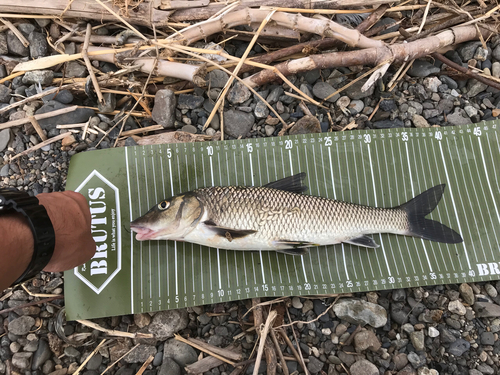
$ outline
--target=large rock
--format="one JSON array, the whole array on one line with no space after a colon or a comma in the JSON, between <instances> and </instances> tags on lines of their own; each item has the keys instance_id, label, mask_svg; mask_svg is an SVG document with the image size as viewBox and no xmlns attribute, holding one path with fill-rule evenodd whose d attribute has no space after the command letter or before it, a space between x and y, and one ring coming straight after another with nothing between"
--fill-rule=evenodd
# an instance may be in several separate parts
<instances>
[{"instance_id":1,"label":"large rock","mask_svg":"<svg viewBox=\"0 0 500 375\"><path fill-rule=\"evenodd\" d=\"M319 120L314 116L310 115L306 115L298 120L295 124L289 131L289 135L298 134L321 133L321 128Z\"/></svg>"},{"instance_id":2,"label":"large rock","mask_svg":"<svg viewBox=\"0 0 500 375\"><path fill-rule=\"evenodd\" d=\"M255 121L254 116L250 113L243 112L238 110L230 109L224 113L224 132L228 135L234 138L245 137L251 129Z\"/></svg>"},{"instance_id":3,"label":"large rock","mask_svg":"<svg viewBox=\"0 0 500 375\"><path fill-rule=\"evenodd\" d=\"M155 96L154 107L153 105L152 116L153 120L167 129L174 128L175 120L176 97L173 91L168 89L164 89L162 90L158 90Z\"/></svg>"},{"instance_id":4,"label":"large rock","mask_svg":"<svg viewBox=\"0 0 500 375\"><path fill-rule=\"evenodd\" d=\"M187 311L184 309L179 309L177 310L173 310L163 311L156 314L148 328L148 331L154 335L157 340L163 341L169 338L173 337L174 333L176 333L186 328L189 322Z\"/></svg>"},{"instance_id":5,"label":"large rock","mask_svg":"<svg viewBox=\"0 0 500 375\"><path fill-rule=\"evenodd\" d=\"M248 100L251 96L251 91L244 85L239 82L236 82L227 93L227 100L231 103L235 104L239 104L243 103Z\"/></svg>"},{"instance_id":6,"label":"large rock","mask_svg":"<svg viewBox=\"0 0 500 375\"><path fill-rule=\"evenodd\" d=\"M51 70L35 70L33 71L29 71L24 74L22 81L23 83L28 85L33 84L39 84L45 86L51 84L54 76L54 72Z\"/></svg>"},{"instance_id":7,"label":"large rock","mask_svg":"<svg viewBox=\"0 0 500 375\"><path fill-rule=\"evenodd\" d=\"M373 364L367 360L366 359L362 359L362 360L356 362L349 368L351 375L378 375L379 373L378 368Z\"/></svg>"},{"instance_id":8,"label":"large rock","mask_svg":"<svg viewBox=\"0 0 500 375\"><path fill-rule=\"evenodd\" d=\"M128 363L144 363L152 354L153 356L156 354L157 350L155 346L151 345L144 344L140 344L137 348L128 354L123 358L124 361Z\"/></svg>"},{"instance_id":9,"label":"large rock","mask_svg":"<svg viewBox=\"0 0 500 375\"><path fill-rule=\"evenodd\" d=\"M19 56L26 57L29 55L29 47L25 47L16 35L10 30L8 30L7 33L7 42L8 52L15 55Z\"/></svg>"},{"instance_id":10,"label":"large rock","mask_svg":"<svg viewBox=\"0 0 500 375\"><path fill-rule=\"evenodd\" d=\"M494 304L495 303L481 302L475 302L474 307L473 305L474 310L476 313L476 317L480 318L499 317L500 317L500 305Z\"/></svg>"},{"instance_id":11,"label":"large rock","mask_svg":"<svg viewBox=\"0 0 500 375\"><path fill-rule=\"evenodd\" d=\"M189 345L185 343L179 341L175 339L171 339L164 343L163 361L167 362L166 358L172 358L182 368L197 361L198 356L195 350Z\"/></svg>"},{"instance_id":12,"label":"large rock","mask_svg":"<svg viewBox=\"0 0 500 375\"><path fill-rule=\"evenodd\" d=\"M362 91L363 84L364 85L367 81L367 79L361 79L353 84L347 88L346 87L345 94L350 98L354 100L363 98L368 97L373 95L375 87L375 85L371 85L371 86L368 90L364 91Z\"/></svg>"},{"instance_id":13,"label":"large rock","mask_svg":"<svg viewBox=\"0 0 500 375\"><path fill-rule=\"evenodd\" d=\"M35 319L29 316L22 316L20 317L15 319L10 322L9 321L8 328L9 332L15 335L22 336L27 334L35 323Z\"/></svg>"},{"instance_id":14,"label":"large rock","mask_svg":"<svg viewBox=\"0 0 500 375\"><path fill-rule=\"evenodd\" d=\"M375 328L383 327L387 321L387 311L382 306L358 299L346 299L337 303L333 308L336 315L340 318L354 324L359 324L363 326L367 324Z\"/></svg>"},{"instance_id":15,"label":"large rock","mask_svg":"<svg viewBox=\"0 0 500 375\"><path fill-rule=\"evenodd\" d=\"M10 129L5 129L0 131L0 152L4 151L10 141Z\"/></svg>"},{"instance_id":16,"label":"large rock","mask_svg":"<svg viewBox=\"0 0 500 375\"><path fill-rule=\"evenodd\" d=\"M47 41L45 37L42 33L36 32L32 32L27 39L30 43L29 48L31 58L35 59L40 57L44 57L47 53L48 49L48 45Z\"/></svg>"},{"instance_id":17,"label":"large rock","mask_svg":"<svg viewBox=\"0 0 500 375\"><path fill-rule=\"evenodd\" d=\"M41 127L48 130L52 129L56 127L56 125L68 124L83 123L88 121L90 117L94 116L95 114L94 110L87 108L77 108L76 110L67 113L44 119L38 120ZM41 114L46 113L60 109L70 107L59 102L55 101L49 101L36 111L36 114Z\"/></svg>"}]
</instances>

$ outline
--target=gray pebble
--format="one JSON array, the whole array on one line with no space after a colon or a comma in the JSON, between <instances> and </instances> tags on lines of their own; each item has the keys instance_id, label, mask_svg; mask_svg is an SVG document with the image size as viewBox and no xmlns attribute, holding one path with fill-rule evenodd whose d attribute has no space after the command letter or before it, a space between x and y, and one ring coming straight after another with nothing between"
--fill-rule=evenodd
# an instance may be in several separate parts
<instances>
[{"instance_id":1,"label":"gray pebble","mask_svg":"<svg viewBox=\"0 0 500 375\"><path fill-rule=\"evenodd\" d=\"M30 44L29 49L30 55L32 59L36 59L40 57L43 57L47 55L48 48L48 44L45 36L41 33L35 31L29 34L28 40Z\"/></svg>"},{"instance_id":2,"label":"gray pebble","mask_svg":"<svg viewBox=\"0 0 500 375\"><path fill-rule=\"evenodd\" d=\"M313 356L309 356L309 362L307 365L307 369L308 369L310 373L314 374L319 373L322 369L324 365L324 363L320 361L320 360Z\"/></svg>"},{"instance_id":3,"label":"gray pebble","mask_svg":"<svg viewBox=\"0 0 500 375\"><path fill-rule=\"evenodd\" d=\"M248 100L251 96L251 91L244 85L239 82L236 82L227 93L227 99L230 103L235 104L239 104L243 103Z\"/></svg>"},{"instance_id":4,"label":"gray pebble","mask_svg":"<svg viewBox=\"0 0 500 375\"><path fill-rule=\"evenodd\" d=\"M455 356L458 357L462 355L470 349L470 343L467 341L461 338L458 339L449 345L450 346L447 351Z\"/></svg>"},{"instance_id":5,"label":"gray pebble","mask_svg":"<svg viewBox=\"0 0 500 375\"><path fill-rule=\"evenodd\" d=\"M325 82L319 81L313 87L313 93L316 97L320 99L324 99L328 97L328 96L336 91L336 89L331 86L331 85ZM335 95L327 100L328 102L335 103L338 99L340 96L339 94L335 94Z\"/></svg>"},{"instance_id":6,"label":"gray pebble","mask_svg":"<svg viewBox=\"0 0 500 375\"><path fill-rule=\"evenodd\" d=\"M71 61L67 63L66 72L66 77L71 78L83 78L87 76L87 70L85 66L75 61Z\"/></svg>"},{"instance_id":7,"label":"gray pebble","mask_svg":"<svg viewBox=\"0 0 500 375\"><path fill-rule=\"evenodd\" d=\"M181 375L181 367L176 363L174 359L170 357L169 357L164 358L164 359L159 371L158 370L158 375Z\"/></svg>"},{"instance_id":8,"label":"gray pebble","mask_svg":"<svg viewBox=\"0 0 500 375\"><path fill-rule=\"evenodd\" d=\"M51 351L49 347L49 346L45 340L41 339L39 342L38 347L36 351L33 356L32 364L31 369L34 371L40 369L40 368L51 356Z\"/></svg>"},{"instance_id":9,"label":"gray pebble","mask_svg":"<svg viewBox=\"0 0 500 375\"><path fill-rule=\"evenodd\" d=\"M37 70L33 71L29 71L24 74L22 81L25 84L39 84L43 86L45 86L51 84L54 77L54 72L51 70Z\"/></svg>"},{"instance_id":10,"label":"gray pebble","mask_svg":"<svg viewBox=\"0 0 500 375\"><path fill-rule=\"evenodd\" d=\"M168 89L164 89L162 90L158 90L155 96L154 104L152 112L152 117L155 122L161 125L166 129L174 128L175 117L176 99L175 95L173 91Z\"/></svg>"},{"instance_id":11,"label":"gray pebble","mask_svg":"<svg viewBox=\"0 0 500 375\"><path fill-rule=\"evenodd\" d=\"M426 77L430 75L431 74L436 74L440 72L440 68L437 67L425 60L418 59L413 62L412 67L408 70L407 74L410 76L415 77Z\"/></svg>"},{"instance_id":12,"label":"gray pebble","mask_svg":"<svg viewBox=\"0 0 500 375\"><path fill-rule=\"evenodd\" d=\"M380 374L378 369L374 364L369 361L365 359L361 359L350 366L349 370L351 375L376 375Z\"/></svg>"},{"instance_id":13,"label":"gray pebble","mask_svg":"<svg viewBox=\"0 0 500 375\"><path fill-rule=\"evenodd\" d=\"M35 323L35 319L29 316L22 316L9 322L8 327L9 332L13 334L22 336L27 334Z\"/></svg>"},{"instance_id":14,"label":"gray pebble","mask_svg":"<svg viewBox=\"0 0 500 375\"><path fill-rule=\"evenodd\" d=\"M231 109L228 111L224 112L224 132L228 135L234 138L245 137L251 129L255 121L253 114Z\"/></svg>"},{"instance_id":15,"label":"gray pebble","mask_svg":"<svg viewBox=\"0 0 500 375\"><path fill-rule=\"evenodd\" d=\"M8 52L11 54L19 56L25 57L29 56L29 47L25 47L16 35L10 30L8 30L6 36L7 34L7 42Z\"/></svg>"}]
</instances>

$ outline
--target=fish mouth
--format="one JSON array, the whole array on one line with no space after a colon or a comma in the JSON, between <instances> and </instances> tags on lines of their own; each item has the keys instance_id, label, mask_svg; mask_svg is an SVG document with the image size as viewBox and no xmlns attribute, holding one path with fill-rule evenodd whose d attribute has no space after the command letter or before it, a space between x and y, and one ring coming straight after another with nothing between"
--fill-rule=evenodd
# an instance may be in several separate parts
<instances>
[{"instance_id":1,"label":"fish mouth","mask_svg":"<svg viewBox=\"0 0 500 375\"><path fill-rule=\"evenodd\" d=\"M136 240L141 241L154 239L158 232L159 231L151 230L151 229L136 225L132 224L131 223L130 229L134 232L136 232Z\"/></svg>"}]
</instances>

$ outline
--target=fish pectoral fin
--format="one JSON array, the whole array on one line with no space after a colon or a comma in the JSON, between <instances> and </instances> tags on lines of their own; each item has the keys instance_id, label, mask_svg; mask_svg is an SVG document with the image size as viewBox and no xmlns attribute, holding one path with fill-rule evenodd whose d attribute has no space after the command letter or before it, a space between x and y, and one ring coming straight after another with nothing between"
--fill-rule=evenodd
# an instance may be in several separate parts
<instances>
[{"instance_id":1,"label":"fish pectoral fin","mask_svg":"<svg viewBox=\"0 0 500 375\"><path fill-rule=\"evenodd\" d=\"M307 254L309 250L308 247L317 246L320 245L309 242L303 241L280 240L272 241L273 245L274 246L279 248L276 251L292 255L302 255ZM287 247L283 249L278 247L282 247L285 246Z\"/></svg>"},{"instance_id":2,"label":"fish pectoral fin","mask_svg":"<svg viewBox=\"0 0 500 375\"><path fill-rule=\"evenodd\" d=\"M257 232L256 230L243 230L231 228L223 227L217 225L212 221L205 221L204 223L210 230L214 231L216 235L226 238L230 243L234 239L241 238Z\"/></svg>"},{"instance_id":3,"label":"fish pectoral fin","mask_svg":"<svg viewBox=\"0 0 500 375\"><path fill-rule=\"evenodd\" d=\"M381 245L379 245L370 237L366 235L342 241L343 242L348 243L354 245L371 248L377 248Z\"/></svg>"},{"instance_id":4,"label":"fish pectoral fin","mask_svg":"<svg viewBox=\"0 0 500 375\"><path fill-rule=\"evenodd\" d=\"M306 172L303 172L298 174L281 179L264 185L264 187L285 191L296 193L301 193L307 190L309 188L303 184L302 181L306 176Z\"/></svg>"}]
</instances>

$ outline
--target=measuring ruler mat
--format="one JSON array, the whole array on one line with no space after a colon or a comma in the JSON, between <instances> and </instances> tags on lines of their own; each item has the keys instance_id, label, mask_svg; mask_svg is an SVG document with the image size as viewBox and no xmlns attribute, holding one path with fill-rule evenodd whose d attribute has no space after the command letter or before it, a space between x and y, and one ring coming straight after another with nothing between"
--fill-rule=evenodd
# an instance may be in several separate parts
<instances>
[{"instance_id":1,"label":"measuring ruler mat","mask_svg":"<svg viewBox=\"0 0 500 375\"><path fill-rule=\"evenodd\" d=\"M265 296L315 295L413 287L418 286L500 279L500 136L498 121L464 126L435 128L370 130L198 143L184 143L120 148L82 153L72 156L66 189L79 191L87 198L92 214L92 229L97 251L93 259L64 275L67 319L82 319L171 309ZM385 234L372 236L381 247L369 249L347 244L311 248L308 254L296 256L270 251L231 251L172 241L137 241L128 224L165 198L200 187L236 185L259 186L301 172L307 172L304 182L310 189L305 193L372 206L389 207L398 206L435 185L446 183L443 199L429 217L457 230L465 240L459 244L443 244L410 237Z\"/></svg>"}]
</instances>

